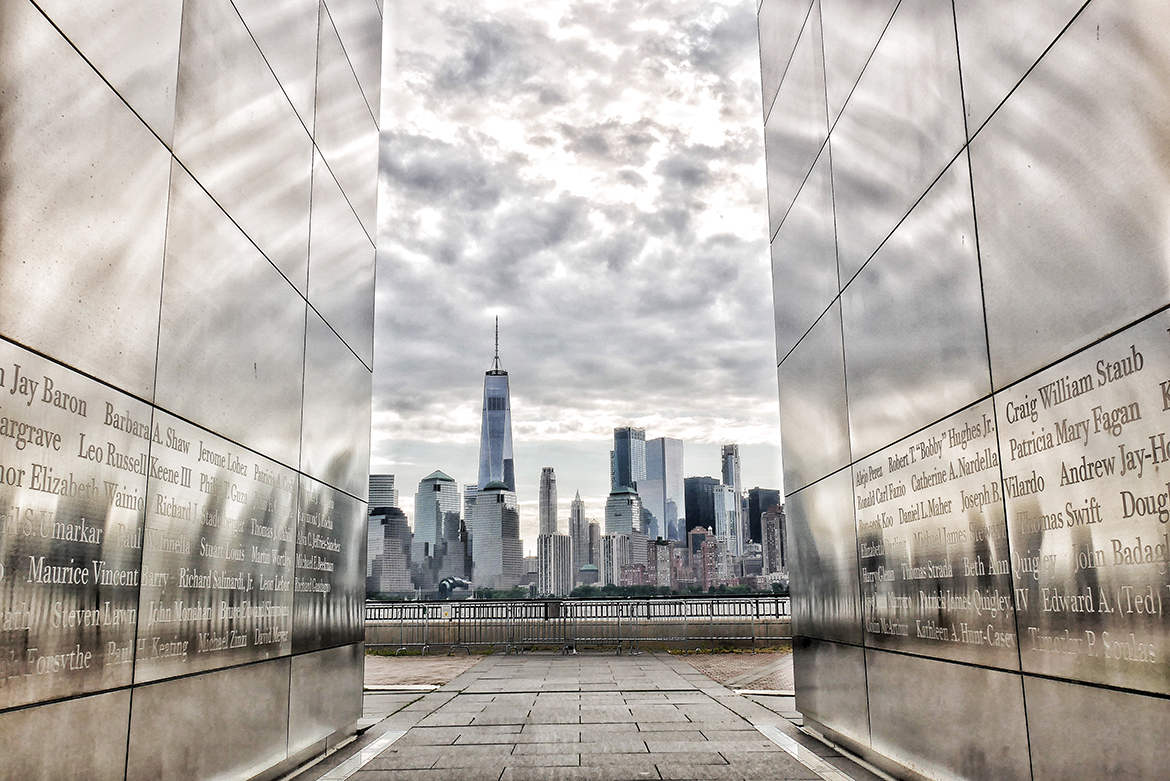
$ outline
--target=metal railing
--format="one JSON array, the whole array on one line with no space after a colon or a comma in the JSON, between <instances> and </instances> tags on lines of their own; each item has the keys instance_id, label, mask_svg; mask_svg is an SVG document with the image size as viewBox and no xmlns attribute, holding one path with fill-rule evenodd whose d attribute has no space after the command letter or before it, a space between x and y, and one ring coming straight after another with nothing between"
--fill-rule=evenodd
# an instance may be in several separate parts
<instances>
[{"instance_id":1,"label":"metal railing","mask_svg":"<svg viewBox=\"0 0 1170 781\"><path fill-rule=\"evenodd\" d=\"M788 597L760 597L672 598L593 600L547 600L366 603L366 647L374 649L429 652L443 650L501 649L508 653L537 648L557 648L568 654L580 648L613 648L618 653L639 651L643 644L661 648L699 649L704 647L769 645L791 637L790 604Z\"/></svg>"}]
</instances>

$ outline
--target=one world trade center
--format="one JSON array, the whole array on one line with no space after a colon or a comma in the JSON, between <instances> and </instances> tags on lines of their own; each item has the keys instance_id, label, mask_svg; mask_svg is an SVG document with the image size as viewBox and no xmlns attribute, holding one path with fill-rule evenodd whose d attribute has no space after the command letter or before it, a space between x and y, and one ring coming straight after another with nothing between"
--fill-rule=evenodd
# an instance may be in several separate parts
<instances>
[{"instance_id":1,"label":"one world trade center","mask_svg":"<svg viewBox=\"0 0 1170 781\"><path fill-rule=\"evenodd\" d=\"M490 482L501 482L506 485L508 491L515 492L515 486L508 372L501 368L499 353L499 330L497 317L496 322L496 345L493 367L485 373L478 484L479 489L483 490Z\"/></svg>"}]
</instances>

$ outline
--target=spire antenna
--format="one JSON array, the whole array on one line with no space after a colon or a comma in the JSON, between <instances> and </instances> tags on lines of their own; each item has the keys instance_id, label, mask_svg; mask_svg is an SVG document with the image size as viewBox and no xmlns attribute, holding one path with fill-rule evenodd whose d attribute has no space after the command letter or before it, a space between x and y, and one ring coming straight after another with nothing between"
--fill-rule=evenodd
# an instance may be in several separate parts
<instances>
[{"instance_id":1,"label":"spire antenna","mask_svg":"<svg viewBox=\"0 0 1170 781\"><path fill-rule=\"evenodd\" d=\"M498 315L495 318L495 355L493 365L493 371L501 371L501 368L499 354L499 320Z\"/></svg>"}]
</instances>

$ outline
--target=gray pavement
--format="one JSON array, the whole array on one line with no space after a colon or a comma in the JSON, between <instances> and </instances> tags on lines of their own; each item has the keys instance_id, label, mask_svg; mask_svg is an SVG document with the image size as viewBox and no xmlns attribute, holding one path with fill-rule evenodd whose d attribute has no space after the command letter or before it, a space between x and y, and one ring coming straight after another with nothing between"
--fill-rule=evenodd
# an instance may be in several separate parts
<instances>
[{"instance_id":1,"label":"gray pavement","mask_svg":"<svg viewBox=\"0 0 1170 781\"><path fill-rule=\"evenodd\" d=\"M486 657L435 691L423 695L407 692L366 693L366 718L377 723L354 742L297 777L297 781L420 781L427 778L484 781L687 779L695 781L731 781L795 779L837 781L878 781L876 776L801 732L790 719L798 719L792 697L744 697L710 679L679 658L663 653L620 656L600 653L567 656L548 654Z\"/></svg>"}]
</instances>

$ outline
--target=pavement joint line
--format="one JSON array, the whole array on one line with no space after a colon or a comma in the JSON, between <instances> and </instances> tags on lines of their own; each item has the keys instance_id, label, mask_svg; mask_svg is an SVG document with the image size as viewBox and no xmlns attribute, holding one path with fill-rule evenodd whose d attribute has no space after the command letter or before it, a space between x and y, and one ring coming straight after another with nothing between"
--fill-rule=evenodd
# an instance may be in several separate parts
<instances>
[{"instance_id":1,"label":"pavement joint line","mask_svg":"<svg viewBox=\"0 0 1170 781\"><path fill-rule=\"evenodd\" d=\"M423 693L434 691L440 688L439 685L424 684L414 685L407 684L399 685L389 685L369 684L364 686L364 691L374 693L390 693L397 692L402 693L425 692Z\"/></svg>"},{"instance_id":2,"label":"pavement joint line","mask_svg":"<svg viewBox=\"0 0 1170 781\"><path fill-rule=\"evenodd\" d=\"M742 689L734 689L735 692L741 695L752 696L778 696L795 697L795 690L764 690Z\"/></svg>"},{"instance_id":3,"label":"pavement joint line","mask_svg":"<svg viewBox=\"0 0 1170 781\"><path fill-rule=\"evenodd\" d=\"M829 763L808 749L802 746L794 739L773 725L752 724L756 729L772 742L825 781L855 781L851 777Z\"/></svg>"},{"instance_id":4,"label":"pavement joint line","mask_svg":"<svg viewBox=\"0 0 1170 781\"><path fill-rule=\"evenodd\" d=\"M376 757L397 740L406 734L408 730L393 730L385 733L344 761L321 778L317 781L345 781Z\"/></svg>"}]
</instances>

